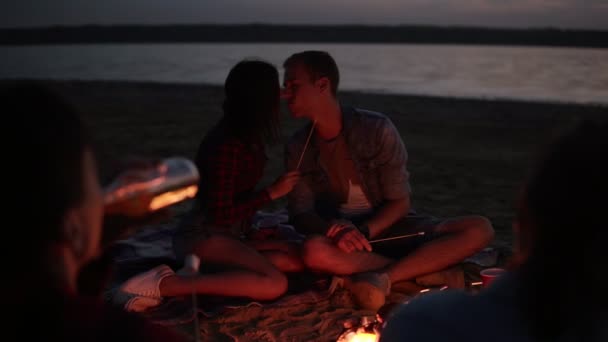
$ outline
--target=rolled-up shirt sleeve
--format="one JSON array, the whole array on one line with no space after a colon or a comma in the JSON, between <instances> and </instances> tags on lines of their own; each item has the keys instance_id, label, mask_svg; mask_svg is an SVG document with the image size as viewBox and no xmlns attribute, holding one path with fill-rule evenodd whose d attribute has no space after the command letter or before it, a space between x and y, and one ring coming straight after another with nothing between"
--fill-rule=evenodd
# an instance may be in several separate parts
<instances>
[{"instance_id":1,"label":"rolled-up shirt sleeve","mask_svg":"<svg viewBox=\"0 0 608 342\"><path fill-rule=\"evenodd\" d=\"M379 151L375 160L376 165L379 169L379 180L384 199L391 200L409 198L411 191L409 180L409 173L407 169L407 164L408 156L407 151L399 133L391 121L387 118L383 125L379 128L376 140L379 147Z\"/></svg>"}]
</instances>

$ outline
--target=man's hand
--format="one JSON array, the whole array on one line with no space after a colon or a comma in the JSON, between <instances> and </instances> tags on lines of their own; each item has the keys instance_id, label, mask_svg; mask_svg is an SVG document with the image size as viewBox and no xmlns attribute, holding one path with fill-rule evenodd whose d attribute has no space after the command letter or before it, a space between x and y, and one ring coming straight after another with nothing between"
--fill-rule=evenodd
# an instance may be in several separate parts
<instances>
[{"instance_id":1,"label":"man's hand","mask_svg":"<svg viewBox=\"0 0 608 342\"><path fill-rule=\"evenodd\" d=\"M338 221L331 225L326 234L327 237L333 240L337 247L345 252L350 253L354 251L365 251L371 252L372 250L370 243L360 231L351 223L347 221Z\"/></svg>"},{"instance_id":2,"label":"man's hand","mask_svg":"<svg viewBox=\"0 0 608 342\"><path fill-rule=\"evenodd\" d=\"M339 219L341 220L333 220L331 221L331 225L328 229L326 233L326 236L330 238L334 238L337 234L338 233L345 228L350 227L355 227L353 223L347 220L343 220Z\"/></svg>"}]
</instances>

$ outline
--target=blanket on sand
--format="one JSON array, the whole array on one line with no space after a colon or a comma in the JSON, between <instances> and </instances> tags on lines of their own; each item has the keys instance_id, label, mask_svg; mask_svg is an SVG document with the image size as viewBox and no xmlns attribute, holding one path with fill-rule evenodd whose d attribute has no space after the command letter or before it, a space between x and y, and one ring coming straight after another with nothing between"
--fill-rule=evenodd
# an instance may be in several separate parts
<instances>
[{"instance_id":1,"label":"blanket on sand","mask_svg":"<svg viewBox=\"0 0 608 342\"><path fill-rule=\"evenodd\" d=\"M285 312L292 316L294 311L301 310L298 317L307 316L301 312L309 312L311 306L319 311L318 315L328 314L334 318L331 324L323 328L338 330L342 329L339 322L353 317L374 314L363 310L356 310L347 292L342 290L334 291L331 285L332 277L305 274L295 275L289 281L304 284L298 291L291 291L276 301L268 302L257 302L241 298L214 298L199 296L197 309L193 309L191 296L167 298L159 306L142 313L148 318L160 325L177 326L191 322L196 314L206 317L201 324L201 330L208 323L234 316L234 311L243 312L232 319L236 325L239 320L245 321L249 313L256 312L263 318L266 313L273 313L272 317L268 314L267 320L274 320ZM181 261L176 260L172 250L172 236L175 226L175 222L143 229L128 239L119 241L112 246L111 253L116 266L111 285L106 293L106 299L110 300L114 292L120 284L135 275L146 271L161 264L166 264L175 270L181 268ZM467 281L477 281L479 268L493 266L497 260L497 250L487 249L466 260L469 267L464 270ZM400 284L403 286L395 286L395 292L389 300L397 302L403 302L416 295L424 288L415 284ZM287 222L286 211L270 212L258 212L254 219L254 223L272 216L282 222ZM303 238L286 226L283 230L288 232L290 240ZM308 330L316 324L312 322L306 326ZM290 330L293 334L297 328L290 326ZM310 319L316 322L320 317ZM337 323L339 329L334 329Z\"/></svg>"}]
</instances>

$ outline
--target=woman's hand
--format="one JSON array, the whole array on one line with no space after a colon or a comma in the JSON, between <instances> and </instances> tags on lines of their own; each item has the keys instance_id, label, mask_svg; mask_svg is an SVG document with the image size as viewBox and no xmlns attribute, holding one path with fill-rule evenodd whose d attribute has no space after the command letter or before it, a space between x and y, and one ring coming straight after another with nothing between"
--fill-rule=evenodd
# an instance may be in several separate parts
<instances>
[{"instance_id":1,"label":"woman's hand","mask_svg":"<svg viewBox=\"0 0 608 342\"><path fill-rule=\"evenodd\" d=\"M291 192L294 187L300 179L300 171L291 171L284 174L280 177L271 185L266 189L271 199L274 200L282 197L286 195Z\"/></svg>"}]
</instances>

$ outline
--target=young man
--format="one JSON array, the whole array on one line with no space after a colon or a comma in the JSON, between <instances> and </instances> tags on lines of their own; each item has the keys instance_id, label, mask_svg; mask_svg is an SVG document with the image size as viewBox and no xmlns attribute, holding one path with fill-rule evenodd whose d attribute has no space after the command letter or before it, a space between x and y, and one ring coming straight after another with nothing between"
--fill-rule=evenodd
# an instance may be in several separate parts
<instances>
[{"instance_id":1,"label":"young man","mask_svg":"<svg viewBox=\"0 0 608 342\"><path fill-rule=\"evenodd\" d=\"M350 283L360 305L375 308L384 303L384 296L390 292L390 284L435 272L458 263L486 246L493 237L493 230L489 221L484 217L472 216L443 220L417 215L411 206L409 176L406 166L407 152L398 132L388 117L380 113L341 106L337 98L339 74L335 61L328 53L320 51L305 51L291 56L284 63L284 98L293 117L308 119L313 122L294 135L287 146L286 161L288 171L299 168L302 178L287 197L290 215L297 230L310 236L303 248L303 257L307 266L316 270L338 275L360 274L350 278ZM414 238L398 239L371 245L370 240L419 233L424 233ZM311 131L310 143L305 146Z\"/></svg>"}]
</instances>

